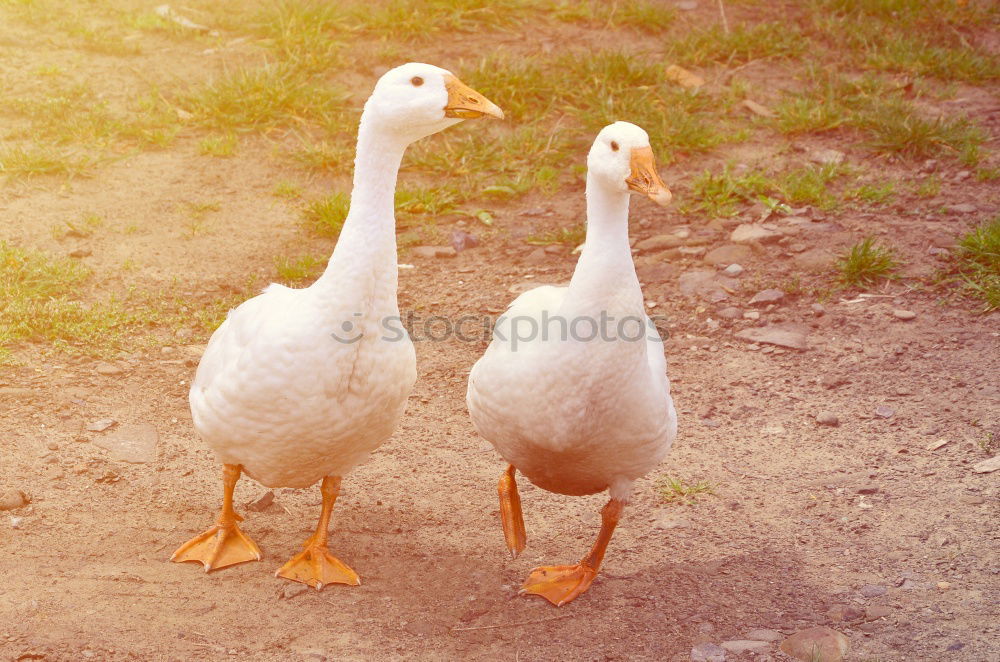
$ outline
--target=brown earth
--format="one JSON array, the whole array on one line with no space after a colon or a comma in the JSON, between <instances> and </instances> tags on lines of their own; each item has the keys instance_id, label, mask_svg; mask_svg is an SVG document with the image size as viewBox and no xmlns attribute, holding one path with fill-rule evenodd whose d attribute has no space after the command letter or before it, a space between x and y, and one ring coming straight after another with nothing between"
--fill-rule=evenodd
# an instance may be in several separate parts
<instances>
[{"instance_id":1,"label":"brown earth","mask_svg":"<svg viewBox=\"0 0 1000 662\"><path fill-rule=\"evenodd\" d=\"M647 298L668 321L667 353L681 427L674 450L659 471L639 482L597 582L586 595L560 610L516 591L534 565L576 561L593 541L603 497L572 498L552 495L521 481L529 548L514 562L504 552L494 486L504 465L472 429L464 404L465 378L486 342L418 342L419 379L401 428L370 461L347 477L334 515L331 549L362 575L362 587L329 586L320 593L273 577L273 571L300 548L319 511L319 491L282 489L262 513L245 509L267 490L245 477L236 491L245 529L262 546L264 560L204 575L197 566L170 564L171 550L212 522L219 505L219 467L193 431L185 397L204 338L184 333L113 361L122 374L99 375L96 362L22 347L22 364L0 374L0 489L21 489L31 505L0 515L0 653L3 659L304 659L687 660L692 644L744 638L749 629L770 628L786 633L826 624L850 636L853 660L1000 661L999 473L974 474L988 430L1000 437L1000 321L926 283L937 265L926 249L947 243L998 208L996 185L957 178L960 165L941 163L942 193L930 202L903 197L884 210L802 214L819 221L774 244L755 245L734 293L721 303L679 294L678 275L705 266L698 256L674 252L636 258ZM297 172L274 157L271 138L245 138L232 160L199 156L192 140L165 151L127 155L90 179L10 185L1 191L2 239L60 254L86 246L101 291L169 288L204 305L255 275L273 278L273 255L327 254L333 243L304 237L295 208L271 196L274 183ZM495 210L498 231L453 260L400 257L416 268L400 271L401 308L426 315L496 314L511 300L510 287L527 281L564 282L576 261L565 249L528 264L524 236L582 220L582 190L572 189L552 198L533 196ZM748 300L766 286L827 278L805 272L792 244L831 254L870 232L893 241L914 271L863 298L839 292L816 315L813 296L792 293L753 320L719 319L725 305L749 311ZM631 217L638 241L689 224L694 244L723 245L731 223L705 224L636 199ZM114 462L97 443L118 429L89 433L83 426L108 417L123 425L152 424L160 436L153 461ZM805 351L775 350L737 340L733 331L772 323L808 333ZM664 475L711 483L715 491L689 506L666 504L657 486ZM108 223L91 238L56 240L48 228L82 209L102 215ZM205 233L184 236L183 200L221 200L223 207L207 216ZM726 161L718 156L674 164L662 174L679 191L694 172ZM836 147L858 163L868 154L833 140L803 140L783 158L796 163L817 147ZM776 158L769 144L742 146L738 158L750 163ZM166 43L178 72L195 66L178 45ZM919 166L877 164L893 177L917 177ZM966 214L930 212L954 203L973 203L978 211ZM479 232L464 220L445 219L440 228ZM816 424L821 411L838 416L836 428ZM867 585L886 587L884 594L865 598L858 590ZM788 659L774 650L766 656L730 655L729 659ZM917 313L909 322L895 317L896 308ZM309 186L319 192L331 183L322 178ZM995 93L978 102L997 109ZM59 55L39 46L39 60Z\"/></svg>"}]
</instances>

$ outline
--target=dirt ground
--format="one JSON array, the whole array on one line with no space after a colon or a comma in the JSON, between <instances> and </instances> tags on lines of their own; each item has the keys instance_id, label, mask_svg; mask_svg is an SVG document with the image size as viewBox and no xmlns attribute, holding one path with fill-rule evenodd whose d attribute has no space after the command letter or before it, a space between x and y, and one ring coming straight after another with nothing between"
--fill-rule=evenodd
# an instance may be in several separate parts
<instances>
[{"instance_id":1,"label":"dirt ground","mask_svg":"<svg viewBox=\"0 0 1000 662\"><path fill-rule=\"evenodd\" d=\"M668 321L667 353L681 433L663 467L640 481L591 591L561 610L516 593L532 566L577 561L595 538L603 496L574 498L552 495L521 481L529 548L513 562L504 548L494 487L504 464L471 427L464 403L466 377L486 342L417 342L419 378L402 425L370 461L345 478L332 526L331 549L362 576L361 587L330 586L319 592L275 578L272 572L299 549L319 515L320 491L279 489L272 504L257 513L246 508L268 490L244 477L235 496L246 530L262 548L264 560L205 574L195 565L169 563L172 550L213 521L220 503L220 468L193 432L186 392L206 338L183 332L148 350L121 355L98 373L99 361L21 348L21 364L0 372L0 489L21 489L31 505L0 514L0 659L298 660L451 659L546 660L688 660L693 644L741 639L752 629L769 628L785 633L827 624L851 638L851 660L991 662L1000 660L1000 473L973 473L988 431L1000 436L1000 317L916 284L936 267L928 248L944 245L998 209L997 185L958 177L961 165L942 162L942 191L926 208L973 203L974 212L931 213L906 198L876 212L802 213L814 221L790 241L754 246L733 294L717 303L679 292L678 276L705 267L699 254L637 255L646 297ZM328 254L334 243L305 236L294 206L271 195L275 180L297 176L292 166L273 158L273 140L249 135L231 160L199 156L193 141L123 157L89 178L9 184L0 191L1 238L60 256L83 246L102 291L163 287L204 305L239 287L251 273L273 278L273 255ZM495 210L498 231L452 260L401 256L400 308L450 317L501 312L525 282L566 282L576 261L567 249L537 255L522 241L528 234L574 224L583 218L583 190L576 186L551 197L532 194ZM826 257L870 233L892 240L910 261L908 276L860 297L840 292L815 311L816 297L793 293L769 308L747 304L759 288L807 274L794 241ZM638 241L686 226L707 250L725 244L731 224L706 225L635 199L631 232ZM155 458L139 464L112 460L99 441L139 423L158 431ZM808 349L798 351L744 343L734 331L775 323L807 333ZM54 238L48 228L84 208L105 217L108 229L86 239ZM692 505L666 504L656 485L667 475L714 486ZM178 200L222 200L203 233L186 237ZM725 160L717 155L663 169L671 186ZM170 54L180 72L199 63L171 41L135 64L139 67ZM980 109L996 142L998 98L979 90L967 102ZM61 57L58 50L13 39L10 53L40 62ZM805 138L785 159L801 159L811 149L836 147L850 160L865 158L849 146ZM741 145L738 159L771 159L769 144ZM762 312L760 320L719 318L723 305ZM775 649L766 654L730 654L728 660L789 660ZM916 178L918 166L879 165L894 176ZM102 418L118 422L103 433L84 429ZM469 222L453 217L439 225L474 231ZM820 412L836 414L839 426L817 425ZM317 177L309 187L321 192L332 180ZM900 308L917 314L909 321L895 316Z\"/></svg>"}]
</instances>

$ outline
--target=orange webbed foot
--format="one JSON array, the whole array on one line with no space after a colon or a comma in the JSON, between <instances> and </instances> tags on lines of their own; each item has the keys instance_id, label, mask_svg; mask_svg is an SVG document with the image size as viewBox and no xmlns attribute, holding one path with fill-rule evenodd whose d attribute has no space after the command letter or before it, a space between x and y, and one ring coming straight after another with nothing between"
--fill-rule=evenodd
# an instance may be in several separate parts
<instances>
[{"instance_id":1,"label":"orange webbed foot","mask_svg":"<svg viewBox=\"0 0 1000 662\"><path fill-rule=\"evenodd\" d=\"M303 551L291 559L275 572L276 576L306 584L318 590L322 589L326 584L338 583L350 585L360 585L360 580L355 571L331 554L325 545L307 543Z\"/></svg>"},{"instance_id":2,"label":"orange webbed foot","mask_svg":"<svg viewBox=\"0 0 1000 662\"><path fill-rule=\"evenodd\" d=\"M587 591L597 574L597 570L587 565L581 564L560 566L543 566L534 569L522 587L520 593L524 594L539 595L558 607L565 605Z\"/></svg>"},{"instance_id":3,"label":"orange webbed foot","mask_svg":"<svg viewBox=\"0 0 1000 662\"><path fill-rule=\"evenodd\" d=\"M219 523L180 546L171 557L172 562L202 562L206 572L237 564L261 559L261 552L256 543L242 532L236 523Z\"/></svg>"}]
</instances>

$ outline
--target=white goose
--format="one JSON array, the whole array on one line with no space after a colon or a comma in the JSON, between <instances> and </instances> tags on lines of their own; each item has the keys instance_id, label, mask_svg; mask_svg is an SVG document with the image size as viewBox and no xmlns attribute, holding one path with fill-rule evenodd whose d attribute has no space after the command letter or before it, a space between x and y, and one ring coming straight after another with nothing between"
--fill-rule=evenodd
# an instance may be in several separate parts
<instances>
[{"instance_id":1,"label":"white goose","mask_svg":"<svg viewBox=\"0 0 1000 662\"><path fill-rule=\"evenodd\" d=\"M318 526L300 553L278 570L277 575L319 588L328 583L359 584L358 575L327 550L327 528L342 476L363 460L390 436L403 412L416 375L414 347L406 334L386 334L382 322L398 317L394 193L401 158L408 144L468 118L504 116L499 108L442 68L412 62L386 72L378 81L364 108L359 128L351 206L332 257L323 275L310 287L295 290L275 284L233 310L211 338L191 386L190 401L195 428L224 465L224 503L216 525L178 548L171 560L202 562L206 571L260 558L259 547L238 528L231 495L242 472L267 486L306 487L322 479L323 504Z\"/></svg>"},{"instance_id":2,"label":"white goose","mask_svg":"<svg viewBox=\"0 0 1000 662\"><path fill-rule=\"evenodd\" d=\"M668 381L662 341L644 311L643 299L631 256L628 233L629 190L642 193L664 206L672 196L658 175L646 131L632 124L619 121L601 130L589 152L586 191L588 237L569 287L542 286L519 295L498 323L490 346L471 371L466 400L477 431L492 443L509 465L498 483L505 542L515 558L527 541L514 474L517 469L544 490L569 495L586 495L609 489L611 498L602 511L602 528L591 552L576 565L535 568L521 592L540 595L559 607L584 593L594 579L624 505L629 501L634 481L654 468L666 455L676 434L677 424Z\"/></svg>"}]
</instances>

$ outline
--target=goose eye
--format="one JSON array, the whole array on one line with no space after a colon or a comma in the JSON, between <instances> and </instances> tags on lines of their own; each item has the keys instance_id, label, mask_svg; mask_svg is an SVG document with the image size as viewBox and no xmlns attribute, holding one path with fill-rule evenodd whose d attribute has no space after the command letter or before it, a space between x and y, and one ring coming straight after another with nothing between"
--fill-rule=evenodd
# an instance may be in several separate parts
<instances>
[{"instance_id":1,"label":"goose eye","mask_svg":"<svg viewBox=\"0 0 1000 662\"><path fill-rule=\"evenodd\" d=\"M424 83L424 79L422 77L416 76L411 79L411 84L416 87L420 86Z\"/></svg>"},{"instance_id":2,"label":"goose eye","mask_svg":"<svg viewBox=\"0 0 1000 662\"><path fill-rule=\"evenodd\" d=\"M613 140L610 144L612 151L617 151L619 150L619 146L617 142Z\"/></svg>"}]
</instances>

